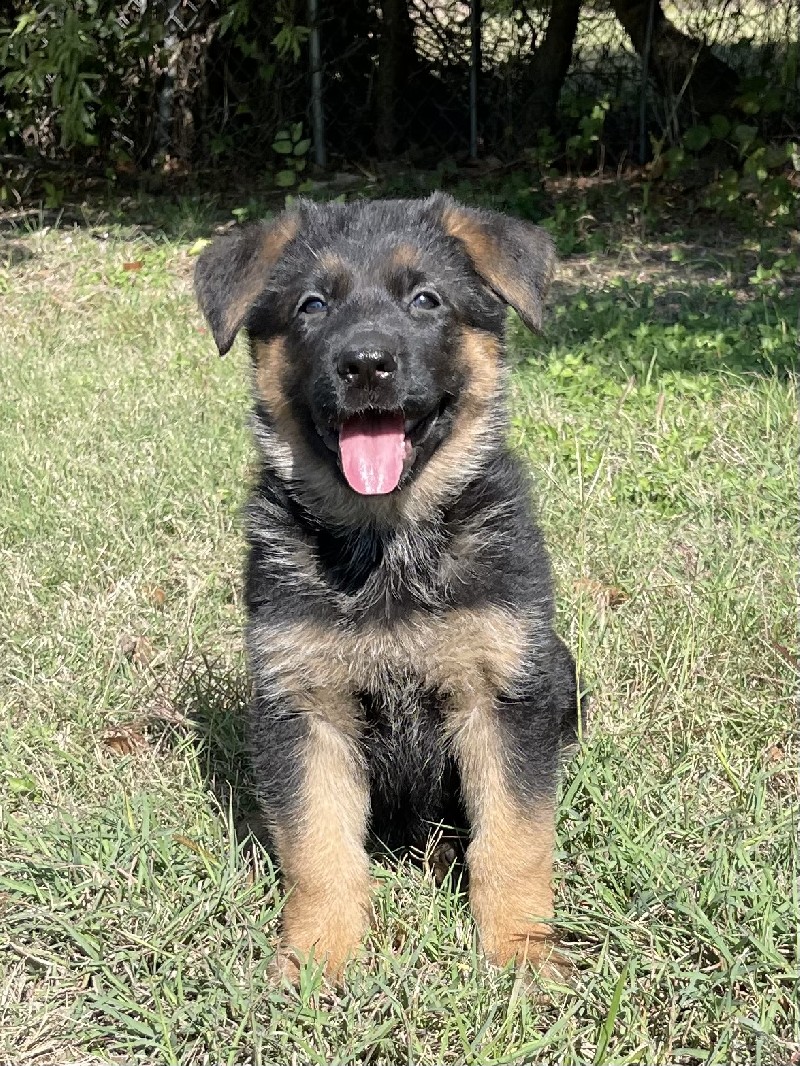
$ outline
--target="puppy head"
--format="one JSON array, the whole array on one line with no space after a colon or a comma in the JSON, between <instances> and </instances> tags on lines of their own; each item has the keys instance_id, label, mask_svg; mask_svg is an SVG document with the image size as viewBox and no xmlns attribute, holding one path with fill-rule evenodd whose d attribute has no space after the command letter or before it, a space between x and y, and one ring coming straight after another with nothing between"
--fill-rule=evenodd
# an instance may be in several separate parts
<instances>
[{"instance_id":1,"label":"puppy head","mask_svg":"<svg viewBox=\"0 0 800 1066\"><path fill-rule=\"evenodd\" d=\"M491 212L467 209L438 193L425 201L377 201L345 205L302 203L269 224L246 228L219 240L200 257L196 273L196 292L221 354L227 352L240 328L248 330L254 369L257 429L265 459L317 512L351 513L363 522L372 500L376 514L389 498L393 505L419 510L451 498L476 473L485 457L502 445L504 378L503 341L506 304L512 306L528 326L538 329L553 263L551 239L538 227Z\"/></svg>"}]
</instances>

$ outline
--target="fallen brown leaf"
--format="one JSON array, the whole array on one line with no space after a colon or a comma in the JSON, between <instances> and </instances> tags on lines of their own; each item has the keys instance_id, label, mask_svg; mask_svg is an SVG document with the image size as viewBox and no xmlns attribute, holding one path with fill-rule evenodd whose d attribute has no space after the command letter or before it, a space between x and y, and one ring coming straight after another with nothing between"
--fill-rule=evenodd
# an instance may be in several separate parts
<instances>
[{"instance_id":1,"label":"fallen brown leaf","mask_svg":"<svg viewBox=\"0 0 800 1066\"><path fill-rule=\"evenodd\" d=\"M154 606L161 608L165 605L166 595L164 589L160 587L155 587L150 592L150 599Z\"/></svg>"},{"instance_id":2,"label":"fallen brown leaf","mask_svg":"<svg viewBox=\"0 0 800 1066\"><path fill-rule=\"evenodd\" d=\"M148 747L147 739L141 731L134 727L118 726L107 729L102 735L101 739L103 746L113 753L121 756L133 754Z\"/></svg>"},{"instance_id":3,"label":"fallen brown leaf","mask_svg":"<svg viewBox=\"0 0 800 1066\"><path fill-rule=\"evenodd\" d=\"M135 665L141 667L147 666L155 656L155 650L152 644L145 636L139 635L123 634L118 641L118 647L123 656Z\"/></svg>"},{"instance_id":4,"label":"fallen brown leaf","mask_svg":"<svg viewBox=\"0 0 800 1066\"><path fill-rule=\"evenodd\" d=\"M608 585L594 578L584 577L575 581L573 586L575 591L584 593L594 599L598 609L617 608L627 601L628 595L624 590L617 586Z\"/></svg>"}]
</instances>

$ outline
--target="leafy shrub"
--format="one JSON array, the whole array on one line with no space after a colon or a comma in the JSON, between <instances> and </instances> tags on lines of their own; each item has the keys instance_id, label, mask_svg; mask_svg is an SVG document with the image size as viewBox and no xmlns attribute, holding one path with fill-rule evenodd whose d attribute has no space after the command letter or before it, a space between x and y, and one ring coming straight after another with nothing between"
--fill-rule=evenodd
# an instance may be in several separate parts
<instances>
[{"instance_id":1,"label":"leafy shrub","mask_svg":"<svg viewBox=\"0 0 800 1066\"><path fill-rule=\"evenodd\" d=\"M764 138L754 119L772 113L781 102L763 79L749 79L734 106L743 114L741 118L715 114L705 123L694 125L685 130L677 143L663 151L663 141L654 142L654 159L651 169L651 177L679 178L706 154L729 165L717 166L717 173L706 189L705 207L726 214L739 214L745 205L749 211L755 205L760 216L776 222L793 225L800 202L800 188L790 175L800 173L800 145L790 140L771 141Z\"/></svg>"},{"instance_id":2,"label":"leafy shrub","mask_svg":"<svg viewBox=\"0 0 800 1066\"><path fill-rule=\"evenodd\" d=\"M119 17L118 7L91 0L36 0L31 4L19 5L19 9L5 25L0 23L0 88L4 105L0 117L0 141L34 144L41 152L62 148L102 146L109 150L112 141L124 144L124 125L132 98L138 95L152 76L148 58L153 56L164 29L154 18L131 18L127 23Z\"/></svg>"}]
</instances>

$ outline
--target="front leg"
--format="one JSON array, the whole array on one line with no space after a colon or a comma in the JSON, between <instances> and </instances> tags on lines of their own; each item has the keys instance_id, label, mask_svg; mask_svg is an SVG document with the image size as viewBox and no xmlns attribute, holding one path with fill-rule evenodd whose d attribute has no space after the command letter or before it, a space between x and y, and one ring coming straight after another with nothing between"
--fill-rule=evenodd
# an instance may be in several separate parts
<instances>
[{"instance_id":1,"label":"front leg","mask_svg":"<svg viewBox=\"0 0 800 1066\"><path fill-rule=\"evenodd\" d=\"M367 776L347 704L328 691L305 692L302 701L255 701L251 724L251 739L257 782L281 869L287 897L284 909L278 970L293 980L297 977L299 963L313 954L315 961L324 963L326 976L335 981L341 980L346 962L356 954L370 919L368 858L365 849L369 803Z\"/></svg>"},{"instance_id":2,"label":"front leg","mask_svg":"<svg viewBox=\"0 0 800 1066\"><path fill-rule=\"evenodd\" d=\"M495 701L484 697L462 712L454 740L464 799L471 825L471 842L467 850L470 901L484 951L489 961L501 967L512 961L531 964L539 970L558 969L560 960L553 950L549 920L553 917L552 865L554 842L554 785L559 751L554 733L558 723L546 716L535 723L534 737L507 707L502 712Z\"/></svg>"}]
</instances>

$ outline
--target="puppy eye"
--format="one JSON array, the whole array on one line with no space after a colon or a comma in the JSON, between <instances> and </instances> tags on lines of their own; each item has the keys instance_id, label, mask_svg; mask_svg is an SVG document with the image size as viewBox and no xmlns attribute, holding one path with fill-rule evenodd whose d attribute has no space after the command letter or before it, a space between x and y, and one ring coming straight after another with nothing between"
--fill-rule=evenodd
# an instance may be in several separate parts
<instances>
[{"instance_id":1,"label":"puppy eye","mask_svg":"<svg viewBox=\"0 0 800 1066\"><path fill-rule=\"evenodd\" d=\"M426 311L433 310L441 305L441 301L437 295L431 291L426 290L418 293L411 299L411 307L420 310Z\"/></svg>"},{"instance_id":2,"label":"puppy eye","mask_svg":"<svg viewBox=\"0 0 800 1066\"><path fill-rule=\"evenodd\" d=\"M328 307L327 303L324 298L318 295L312 295L305 298L298 308L298 314L315 315L323 313L327 311Z\"/></svg>"}]
</instances>

